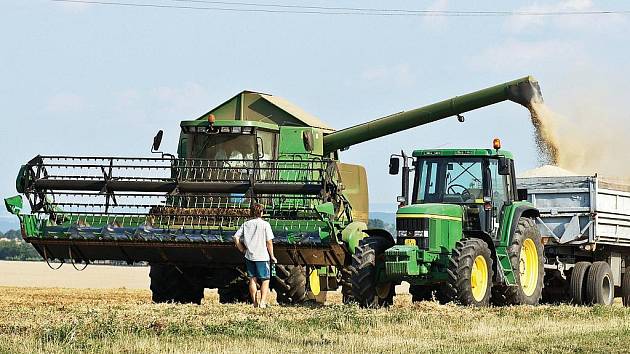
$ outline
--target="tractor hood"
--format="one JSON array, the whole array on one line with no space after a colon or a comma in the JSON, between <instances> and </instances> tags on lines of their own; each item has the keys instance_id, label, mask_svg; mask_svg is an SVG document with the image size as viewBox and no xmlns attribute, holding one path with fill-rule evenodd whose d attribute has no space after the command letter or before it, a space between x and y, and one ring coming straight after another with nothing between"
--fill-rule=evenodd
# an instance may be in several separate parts
<instances>
[{"instance_id":1,"label":"tractor hood","mask_svg":"<svg viewBox=\"0 0 630 354\"><path fill-rule=\"evenodd\" d=\"M440 218L444 218L462 220L463 212L462 206L453 204L429 203L424 204L413 204L399 208L396 215L397 218L411 217Z\"/></svg>"}]
</instances>

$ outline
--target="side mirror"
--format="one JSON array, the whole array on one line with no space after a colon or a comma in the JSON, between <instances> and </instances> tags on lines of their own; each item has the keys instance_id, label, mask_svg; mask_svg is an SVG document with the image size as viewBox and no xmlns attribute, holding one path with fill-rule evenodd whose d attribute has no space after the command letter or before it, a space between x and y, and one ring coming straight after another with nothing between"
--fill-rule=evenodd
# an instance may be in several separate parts
<instances>
[{"instance_id":1,"label":"side mirror","mask_svg":"<svg viewBox=\"0 0 630 354\"><path fill-rule=\"evenodd\" d=\"M528 199L528 190L526 189L517 189L517 197L519 201L527 201Z\"/></svg>"},{"instance_id":2,"label":"side mirror","mask_svg":"<svg viewBox=\"0 0 630 354\"><path fill-rule=\"evenodd\" d=\"M389 163L389 174L392 175L396 175L399 173L400 165L400 160L396 157L391 157Z\"/></svg>"},{"instance_id":3,"label":"side mirror","mask_svg":"<svg viewBox=\"0 0 630 354\"><path fill-rule=\"evenodd\" d=\"M159 150L163 136L163 131L161 130L159 130L153 139L152 152L155 152Z\"/></svg>"},{"instance_id":4,"label":"side mirror","mask_svg":"<svg viewBox=\"0 0 630 354\"><path fill-rule=\"evenodd\" d=\"M504 157L499 157L498 160L498 174L501 175L510 175L510 160Z\"/></svg>"}]
</instances>

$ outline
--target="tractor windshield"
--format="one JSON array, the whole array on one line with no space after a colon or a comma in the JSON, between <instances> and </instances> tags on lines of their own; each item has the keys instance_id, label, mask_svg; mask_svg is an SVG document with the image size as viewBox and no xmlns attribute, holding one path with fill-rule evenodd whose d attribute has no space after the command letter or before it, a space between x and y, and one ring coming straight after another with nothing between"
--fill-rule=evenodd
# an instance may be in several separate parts
<instances>
[{"instance_id":1,"label":"tractor windshield","mask_svg":"<svg viewBox=\"0 0 630 354\"><path fill-rule=\"evenodd\" d=\"M413 197L415 203L478 203L483 202L483 172L482 159L472 158L419 158L416 163L416 169L414 182Z\"/></svg>"}]
</instances>

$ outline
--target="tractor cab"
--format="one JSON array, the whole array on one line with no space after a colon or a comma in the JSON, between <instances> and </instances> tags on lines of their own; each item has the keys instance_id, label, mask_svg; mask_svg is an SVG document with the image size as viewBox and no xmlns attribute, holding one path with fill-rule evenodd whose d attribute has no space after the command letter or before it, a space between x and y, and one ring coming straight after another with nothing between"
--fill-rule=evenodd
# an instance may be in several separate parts
<instances>
[{"instance_id":1,"label":"tractor cab","mask_svg":"<svg viewBox=\"0 0 630 354\"><path fill-rule=\"evenodd\" d=\"M516 200L515 177L512 153L500 149L500 141L496 139L494 149L458 149L416 150L411 157L405 157L404 162L411 161L412 168L407 167L408 173L403 173L403 194L399 199L401 206L398 212L400 223L407 223L401 219L408 219L415 214L428 218L461 217L462 231L469 233L483 233L496 240L498 234L503 208ZM389 166L396 165L398 157L394 156ZM406 180L411 173L413 181ZM408 186L413 186L409 195ZM395 168L389 172L397 172Z\"/></svg>"}]
</instances>

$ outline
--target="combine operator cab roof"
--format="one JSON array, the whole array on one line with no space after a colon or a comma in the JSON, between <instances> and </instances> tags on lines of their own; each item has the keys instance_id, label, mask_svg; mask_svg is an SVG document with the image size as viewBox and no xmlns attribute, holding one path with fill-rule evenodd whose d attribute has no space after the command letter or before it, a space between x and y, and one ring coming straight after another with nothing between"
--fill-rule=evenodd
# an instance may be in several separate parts
<instances>
[{"instance_id":1,"label":"combine operator cab roof","mask_svg":"<svg viewBox=\"0 0 630 354\"><path fill-rule=\"evenodd\" d=\"M428 150L415 150L412 156L417 157L486 157L503 156L510 159L514 159L512 153L508 151L500 149L499 150L491 149L430 149Z\"/></svg>"},{"instance_id":2,"label":"combine operator cab roof","mask_svg":"<svg viewBox=\"0 0 630 354\"><path fill-rule=\"evenodd\" d=\"M287 126L312 127L321 129L326 133L330 133L335 131L334 129L316 117L306 112L297 106L281 97L252 91L242 91L242 92L214 108L193 121L182 121L181 126L195 126L207 124L209 115L213 115L217 126L224 125L240 125L233 122L229 123L224 121L232 121L255 122L249 124L255 126L265 126L270 127ZM219 123L222 121L226 123Z\"/></svg>"}]
</instances>

